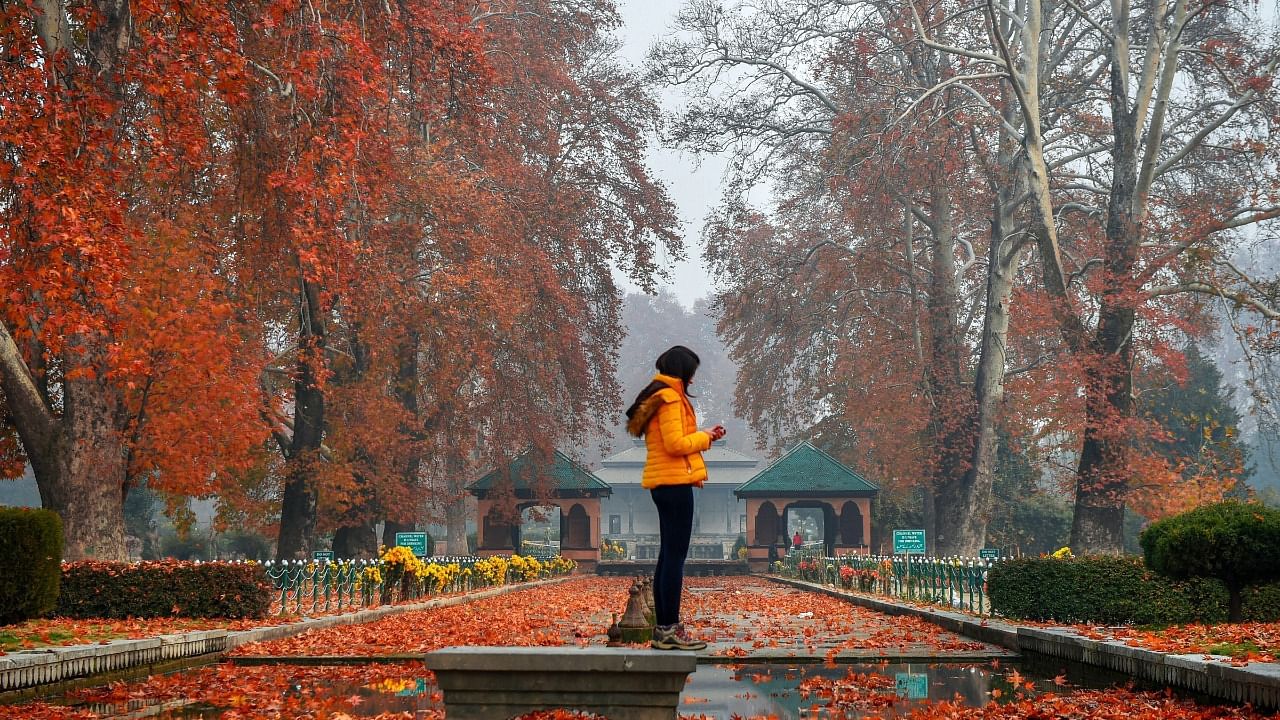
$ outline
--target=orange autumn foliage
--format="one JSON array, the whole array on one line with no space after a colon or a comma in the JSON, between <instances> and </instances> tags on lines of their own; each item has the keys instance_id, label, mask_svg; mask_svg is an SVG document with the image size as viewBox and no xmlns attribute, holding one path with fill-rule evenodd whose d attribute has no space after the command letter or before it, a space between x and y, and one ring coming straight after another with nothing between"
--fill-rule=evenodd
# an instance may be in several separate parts
<instances>
[{"instance_id":1,"label":"orange autumn foliage","mask_svg":"<svg viewBox=\"0 0 1280 720\"><path fill-rule=\"evenodd\" d=\"M680 251L670 199L644 168L644 132L658 112L634 73L617 65L606 35L617 17L603 1L587 12L546 2L529 11L432 0L342 1L315 7L292 0L264 0L193 8L176 1L49 0L50 17L65 15L65 25L36 23L36 5L10 4L0 9L7 62L0 70L0 134L7 150L0 162L0 386L0 471L14 477L31 461L44 498L68 523L68 556L124 556L120 500L144 476L179 507L187 497L220 494L228 521L273 524L283 508L282 553L310 544L314 532L386 519L422 520L424 490L438 511L459 468L432 461L483 463L580 431L612 409L611 352L619 337L612 266L645 284L659 274L654 253ZM568 413L546 413L547 397L564 404Z\"/></svg>"},{"instance_id":2,"label":"orange autumn foliage","mask_svg":"<svg viewBox=\"0 0 1280 720\"><path fill-rule=\"evenodd\" d=\"M234 310L232 246L219 210L229 166L219 138L225 114L242 100L246 65L235 51L233 21L226 6L150 3L131 9L127 18L108 12L108 2L50 3L51 24L32 23L33 5L8 4L0 12L6 62L0 70L0 133L6 148L0 170L0 292L6 298L0 312L0 372L10 473L30 459L46 504L64 515L68 557L124 556L121 501L128 488L146 475L158 489L178 495L203 495L216 489L215 478L240 470L264 431L252 410L256 387L255 353Z\"/></svg>"}]
</instances>

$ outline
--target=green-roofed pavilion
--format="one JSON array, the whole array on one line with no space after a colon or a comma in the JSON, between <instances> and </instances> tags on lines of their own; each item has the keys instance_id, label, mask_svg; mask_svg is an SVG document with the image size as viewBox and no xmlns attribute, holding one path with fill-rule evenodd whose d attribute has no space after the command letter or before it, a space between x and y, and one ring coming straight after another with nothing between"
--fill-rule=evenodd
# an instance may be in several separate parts
<instances>
[{"instance_id":1,"label":"green-roofed pavilion","mask_svg":"<svg viewBox=\"0 0 1280 720\"><path fill-rule=\"evenodd\" d=\"M576 497L598 497L611 494L612 490L608 484L557 449L549 458L543 459L534 451L528 451L518 456L505 466L494 469L468 486L468 490L482 500L495 492L502 494L514 493L520 499L530 499L538 495L537 490L550 490L555 498Z\"/></svg>"},{"instance_id":2,"label":"green-roofed pavilion","mask_svg":"<svg viewBox=\"0 0 1280 720\"><path fill-rule=\"evenodd\" d=\"M753 570L765 570L770 560L782 554L791 543L792 531L788 527L789 509L818 508L823 514L822 543L826 555L865 554L869 553L871 500L878 494L879 488L808 441L798 444L735 490L735 495L747 503L748 558Z\"/></svg>"},{"instance_id":3,"label":"green-roofed pavilion","mask_svg":"<svg viewBox=\"0 0 1280 720\"><path fill-rule=\"evenodd\" d=\"M557 449L549 456L530 449L508 463L492 470L466 487L477 499L477 554L484 556L514 553L523 546L520 536L520 524L512 521L523 509L534 506L556 505L560 512L560 554L575 560L585 572L593 571L600 558L600 498L612 494L611 486Z\"/></svg>"}]
</instances>

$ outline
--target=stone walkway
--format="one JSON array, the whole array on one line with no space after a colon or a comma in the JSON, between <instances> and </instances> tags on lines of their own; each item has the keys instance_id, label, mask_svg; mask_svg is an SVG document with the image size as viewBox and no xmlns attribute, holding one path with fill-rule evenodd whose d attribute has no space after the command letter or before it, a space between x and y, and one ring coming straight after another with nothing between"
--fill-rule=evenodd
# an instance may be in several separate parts
<instances>
[{"instance_id":1,"label":"stone walkway","mask_svg":"<svg viewBox=\"0 0 1280 720\"><path fill-rule=\"evenodd\" d=\"M826 596L749 577L699 578L686 580L685 617L695 636L708 642L708 648L700 654L702 661L773 662L861 662L883 660L898 662L963 661L984 661L1012 658L1016 655L1001 647L956 635L916 618L889 616Z\"/></svg>"},{"instance_id":2,"label":"stone walkway","mask_svg":"<svg viewBox=\"0 0 1280 720\"><path fill-rule=\"evenodd\" d=\"M826 595L746 576L686 578L683 618L693 634L709 644L699 655L699 662L796 663L892 661L896 662L985 661L1016 657L1006 649L957 635L915 617L889 616ZM366 624L307 633L295 639L246 646L237 650L237 663L329 664L397 660L448 645L602 645L613 613L622 614L629 578L573 578L558 588L537 589L453 608L415 612Z\"/></svg>"}]
</instances>

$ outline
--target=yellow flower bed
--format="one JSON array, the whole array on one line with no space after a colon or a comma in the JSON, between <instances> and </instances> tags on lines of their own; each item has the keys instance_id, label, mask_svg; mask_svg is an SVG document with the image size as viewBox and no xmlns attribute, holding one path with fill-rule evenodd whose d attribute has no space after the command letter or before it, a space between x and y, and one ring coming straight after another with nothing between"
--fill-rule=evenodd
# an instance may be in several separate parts
<instances>
[{"instance_id":1,"label":"yellow flower bed","mask_svg":"<svg viewBox=\"0 0 1280 720\"><path fill-rule=\"evenodd\" d=\"M602 559L626 559L628 554L626 547L619 542L613 541L605 537L601 544L601 551Z\"/></svg>"},{"instance_id":2,"label":"yellow flower bed","mask_svg":"<svg viewBox=\"0 0 1280 720\"><path fill-rule=\"evenodd\" d=\"M544 561L530 556L493 556L476 561L471 567L464 568L458 563L425 562L413 554L408 548L397 546L383 551L381 557L382 565L365 568L358 580L359 585L375 586L385 581L393 583L403 578L411 578L421 583L420 588L430 592L440 592L453 588L467 588L504 585L510 582L524 582L571 573L576 569L576 561L559 556Z\"/></svg>"},{"instance_id":3,"label":"yellow flower bed","mask_svg":"<svg viewBox=\"0 0 1280 720\"><path fill-rule=\"evenodd\" d=\"M543 568L550 577L569 574L575 571L577 567L577 562L571 559L558 555L547 561L543 562Z\"/></svg>"},{"instance_id":4,"label":"yellow flower bed","mask_svg":"<svg viewBox=\"0 0 1280 720\"><path fill-rule=\"evenodd\" d=\"M536 558L526 556L516 555L511 557L510 566L515 580L531 581L540 577L542 573L543 567L542 563Z\"/></svg>"},{"instance_id":5,"label":"yellow flower bed","mask_svg":"<svg viewBox=\"0 0 1280 720\"><path fill-rule=\"evenodd\" d=\"M507 557L494 556L477 561L474 565L474 569L479 578L480 582L486 585L500 585L505 584L510 563Z\"/></svg>"},{"instance_id":6,"label":"yellow flower bed","mask_svg":"<svg viewBox=\"0 0 1280 720\"><path fill-rule=\"evenodd\" d=\"M444 564L431 563L425 565L423 573L420 577L426 582L428 590L438 592L443 590L450 586L458 579L462 572L460 565L456 563Z\"/></svg>"},{"instance_id":7,"label":"yellow flower bed","mask_svg":"<svg viewBox=\"0 0 1280 720\"><path fill-rule=\"evenodd\" d=\"M383 579L379 566L368 566L363 569L356 583L375 586L380 585Z\"/></svg>"},{"instance_id":8,"label":"yellow flower bed","mask_svg":"<svg viewBox=\"0 0 1280 720\"><path fill-rule=\"evenodd\" d=\"M385 551L382 555L381 559L384 565L391 566L396 566L403 571L404 575L411 575L420 576L425 570L425 564L409 548L402 546L395 546Z\"/></svg>"}]
</instances>

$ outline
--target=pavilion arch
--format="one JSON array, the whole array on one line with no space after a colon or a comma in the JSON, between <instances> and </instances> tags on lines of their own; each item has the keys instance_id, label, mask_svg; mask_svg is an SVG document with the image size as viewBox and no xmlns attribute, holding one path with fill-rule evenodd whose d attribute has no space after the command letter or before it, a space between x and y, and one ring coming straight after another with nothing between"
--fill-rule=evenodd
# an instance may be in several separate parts
<instances>
[{"instance_id":1,"label":"pavilion arch","mask_svg":"<svg viewBox=\"0 0 1280 720\"><path fill-rule=\"evenodd\" d=\"M560 518L558 539L562 550L593 550L593 517L586 505L588 500L576 501L527 501L518 503L517 510L522 518L529 508L538 507L554 509ZM524 546L523 524L515 525L499 519L497 509L491 507L486 515L481 549L510 551Z\"/></svg>"},{"instance_id":2,"label":"pavilion arch","mask_svg":"<svg viewBox=\"0 0 1280 720\"><path fill-rule=\"evenodd\" d=\"M561 508L561 548L575 550L588 549L592 548L592 520L582 503L573 503L567 514Z\"/></svg>"},{"instance_id":3,"label":"pavilion arch","mask_svg":"<svg viewBox=\"0 0 1280 720\"><path fill-rule=\"evenodd\" d=\"M764 501L754 514L754 525L753 544L763 546L778 544L780 535L779 524L779 513L772 502Z\"/></svg>"},{"instance_id":4,"label":"pavilion arch","mask_svg":"<svg viewBox=\"0 0 1280 720\"><path fill-rule=\"evenodd\" d=\"M504 518L497 508L487 507L483 515L482 525L478 534L478 550L490 550L512 552L519 543L519 525L514 525Z\"/></svg>"},{"instance_id":5,"label":"pavilion arch","mask_svg":"<svg viewBox=\"0 0 1280 720\"><path fill-rule=\"evenodd\" d=\"M856 502L850 500L845 502L841 508L839 516L839 544L848 547L855 547L867 544L863 534L864 526L862 513Z\"/></svg>"},{"instance_id":6,"label":"pavilion arch","mask_svg":"<svg viewBox=\"0 0 1280 720\"><path fill-rule=\"evenodd\" d=\"M780 514L782 525L783 536L789 538L794 533L794 529L790 526L789 514L791 510L804 509L815 509L820 511L822 515L822 536L823 554L828 555L834 555L837 542L837 518L832 502L824 499L806 499L794 500L786 504Z\"/></svg>"}]
</instances>

